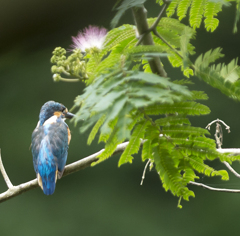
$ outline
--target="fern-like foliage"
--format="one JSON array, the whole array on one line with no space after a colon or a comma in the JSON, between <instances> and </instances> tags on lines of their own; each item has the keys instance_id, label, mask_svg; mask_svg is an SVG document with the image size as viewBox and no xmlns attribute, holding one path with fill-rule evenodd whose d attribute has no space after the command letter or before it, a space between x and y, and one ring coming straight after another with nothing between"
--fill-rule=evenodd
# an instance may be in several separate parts
<instances>
[{"instance_id":1,"label":"fern-like foliage","mask_svg":"<svg viewBox=\"0 0 240 236\"><path fill-rule=\"evenodd\" d=\"M223 56L221 53L221 48L216 48L218 49L208 51L204 55L200 55L195 62L195 74L209 84L214 87L218 89L223 93L231 98L236 100L240 100L240 68L237 63L239 61L236 59L232 60L228 65L222 64L215 64L217 65L212 64L215 60Z\"/></svg>"},{"instance_id":2,"label":"fern-like foliage","mask_svg":"<svg viewBox=\"0 0 240 236\"><path fill-rule=\"evenodd\" d=\"M208 107L197 102L194 100L201 99L207 99L206 93L195 91L190 92L184 84L189 82L181 80L173 82L166 78L161 77L157 75L136 70L131 70L132 64L132 57L139 49L143 50L147 49L143 46L138 49L134 50L130 48L124 49L125 60L117 64L106 73L100 75L85 89L84 93L75 100L75 106L80 108L75 117L75 122L84 119L81 129L82 132L93 127L88 139L88 143L92 142L98 132L100 133L99 138L99 142L106 142L105 149L99 156L99 160L94 165L105 160L111 156L117 145L127 139L129 140L129 144L119 159L119 166L125 163L132 163L134 154L138 153L142 141L144 140L142 151L142 161L149 159L154 164L166 191L169 190L175 195L186 200L195 195L187 186L189 181L193 181L198 178L196 173L201 173L210 176L221 176L224 180L228 179L228 173L222 170L218 171L205 164L205 160L212 160L219 157L215 147L215 142L207 137L208 131L201 128L192 126L187 116L204 115L208 114L210 111ZM154 118L157 114L158 118Z\"/></svg>"},{"instance_id":3,"label":"fern-like foliage","mask_svg":"<svg viewBox=\"0 0 240 236\"><path fill-rule=\"evenodd\" d=\"M135 126L127 147L124 151L119 161L119 166L123 164L128 162L132 163L132 159L133 159L132 155L138 153L140 145L141 140L144 140L145 130L150 121L144 120L140 122Z\"/></svg>"},{"instance_id":4,"label":"fern-like foliage","mask_svg":"<svg viewBox=\"0 0 240 236\"><path fill-rule=\"evenodd\" d=\"M170 79L152 73L148 60L157 57L167 57L173 67L181 67L184 75L188 77L194 74L212 86L217 88L230 97L240 101L240 70L236 59L227 64L214 64L216 60L223 57L220 47L209 51L197 58L193 65L189 57L195 53L195 49L191 42L196 36L195 28L199 28L204 17L205 26L208 31L214 31L219 23L215 17L222 9L223 1L195 0L172 0L167 10L168 16L172 16L176 10L179 20L162 16L152 36L155 45L138 45L138 33L135 26L125 24L108 32L103 48L93 53L89 52L85 54L76 49L68 58L65 49L59 48L55 51L52 61L55 65L53 73L65 73L83 80L87 85L83 93L74 100L74 107L77 111L74 119L75 123L81 122L81 133L91 129L87 142L89 146L97 136L99 142L105 142L105 150L98 156L98 160L94 165L108 159L114 152L118 144L128 139L128 145L120 157L118 166L133 162L134 156L142 147L141 156L143 161L149 160L152 167L154 166L163 184L164 189L171 192L180 199L188 200L194 193L188 187L189 182L197 179L199 173L208 176L219 176L224 180L229 179L226 170L216 170L206 163L207 160L219 159L230 163L235 160L239 160L239 156L228 157L224 154L219 154L216 150L215 141L207 137L208 131L202 128L192 126L189 119L190 116L198 116L210 114L210 109L197 101L209 99L203 91L190 91L187 85L192 83L190 78L185 79L177 78ZM146 0L122 0L117 8L118 12L111 24L116 25L122 15L127 9L142 4ZM190 27L178 22L187 15L190 11ZM155 22L157 18L151 18L147 20L150 28ZM160 4L166 4L161 0L157 0Z\"/></svg>"},{"instance_id":5,"label":"fern-like foliage","mask_svg":"<svg viewBox=\"0 0 240 236\"><path fill-rule=\"evenodd\" d=\"M177 111L174 115L173 109L165 110L166 117L158 119L149 124L146 137L147 139L143 146L142 153L142 160L150 159L155 162L155 167L159 174L161 180L166 191L170 190L175 195L188 201L190 196L194 197L194 193L190 190L189 190L187 185L189 181L193 181L198 178L198 177L194 171L210 176L220 176L224 180L228 180L228 175L226 171L223 170L217 171L203 162L207 159L212 160L217 158L219 154L216 150L214 141L204 136L208 134L207 130L196 127L192 127L186 116L187 112L182 110L182 115L178 115ZM163 114L159 109L155 115L157 114Z\"/></svg>"},{"instance_id":6,"label":"fern-like foliage","mask_svg":"<svg viewBox=\"0 0 240 236\"><path fill-rule=\"evenodd\" d=\"M225 5L229 5L228 1L220 1L200 0L172 0L167 10L167 16L170 17L177 11L177 15L179 19L180 20L181 20L187 16L188 9L190 9L189 16L189 20L190 24L194 29L199 28L204 17L205 19L204 21L206 30L209 31L213 32L217 27L219 25L219 21L216 17L218 13L222 10L222 6Z\"/></svg>"},{"instance_id":7,"label":"fern-like foliage","mask_svg":"<svg viewBox=\"0 0 240 236\"><path fill-rule=\"evenodd\" d=\"M237 23L239 22L240 16L240 1L239 0L235 2L238 3L236 5L236 9L235 18L233 32L236 33L237 33Z\"/></svg>"},{"instance_id":8,"label":"fern-like foliage","mask_svg":"<svg viewBox=\"0 0 240 236\"><path fill-rule=\"evenodd\" d=\"M136 148L134 148L139 142L133 139L137 135L139 139L139 129L145 131L144 125L138 129L139 125L135 128L132 135L130 135L130 130L134 127L133 122L139 122L140 117L136 110L155 104L159 102L166 104L172 104L176 101L179 101L186 97L191 97L191 94L185 86L176 84L169 81L170 80L153 74L136 71L130 71L125 68L119 69L119 64L107 74L99 76L95 81L85 89L85 93L77 98L75 101L75 106L81 106L81 109L77 112L75 121L83 119L85 120L81 128L83 132L94 124L95 124L89 137L88 141L90 144L97 132L100 128L100 137L99 141L103 141L107 142L106 149L100 156L100 161L104 160L112 154L115 149L116 145L125 140L130 138L130 144L120 162L120 164L130 160L130 155L136 152Z\"/></svg>"},{"instance_id":9,"label":"fern-like foliage","mask_svg":"<svg viewBox=\"0 0 240 236\"><path fill-rule=\"evenodd\" d=\"M155 44L161 46L164 50L164 51L168 53L168 58L173 67L180 67L184 73L184 75L188 77L193 74L192 69L188 67L188 56L195 54L194 47L190 42L190 40L195 38L195 31L191 28L186 26L175 19L169 18L165 18L163 17L159 23L157 27L157 31L166 42L163 41L154 35L153 34L153 39ZM156 18L150 18L148 21L149 25L151 25L155 22ZM182 56L180 56L172 49L174 49Z\"/></svg>"},{"instance_id":10,"label":"fern-like foliage","mask_svg":"<svg viewBox=\"0 0 240 236\"><path fill-rule=\"evenodd\" d=\"M112 20L111 25L113 29L117 24L119 21L121 17L125 12L127 10L133 7L143 4L146 0L125 0L121 1L121 2L120 6L116 7L115 7L117 11L117 13L113 19ZM118 2L120 2L119 0Z\"/></svg>"}]
</instances>

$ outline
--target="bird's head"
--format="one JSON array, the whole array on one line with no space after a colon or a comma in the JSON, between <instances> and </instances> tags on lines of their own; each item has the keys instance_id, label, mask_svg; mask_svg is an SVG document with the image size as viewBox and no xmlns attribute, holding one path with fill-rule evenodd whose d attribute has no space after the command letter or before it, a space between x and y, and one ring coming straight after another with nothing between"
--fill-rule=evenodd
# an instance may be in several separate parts
<instances>
[{"instance_id":1,"label":"bird's head","mask_svg":"<svg viewBox=\"0 0 240 236\"><path fill-rule=\"evenodd\" d=\"M60 117L64 119L65 118L72 119L70 118L74 117L74 114L70 113L66 107L64 105L54 101L47 101L42 107L40 111L39 118L39 125L42 126L46 120L47 120L53 116L55 116Z\"/></svg>"}]
</instances>

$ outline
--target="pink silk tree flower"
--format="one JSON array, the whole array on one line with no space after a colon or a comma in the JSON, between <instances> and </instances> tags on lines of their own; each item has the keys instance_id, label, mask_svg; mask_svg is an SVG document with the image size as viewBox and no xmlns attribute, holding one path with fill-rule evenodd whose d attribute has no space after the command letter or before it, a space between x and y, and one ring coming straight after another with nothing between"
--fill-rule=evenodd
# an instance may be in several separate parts
<instances>
[{"instance_id":1,"label":"pink silk tree flower","mask_svg":"<svg viewBox=\"0 0 240 236\"><path fill-rule=\"evenodd\" d=\"M71 46L73 49L79 49L83 52L85 52L91 49L95 49L100 50L102 49L103 45L107 32L108 31L104 28L102 28L95 26L89 26L89 27L84 29L82 33L82 31L79 31L78 35L76 37L72 37L73 43Z\"/></svg>"}]
</instances>

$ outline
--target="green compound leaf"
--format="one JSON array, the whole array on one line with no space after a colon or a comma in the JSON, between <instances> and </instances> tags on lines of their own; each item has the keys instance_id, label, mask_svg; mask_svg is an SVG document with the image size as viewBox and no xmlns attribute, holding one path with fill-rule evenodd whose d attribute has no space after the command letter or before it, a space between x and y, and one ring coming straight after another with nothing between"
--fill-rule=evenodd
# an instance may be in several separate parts
<instances>
[{"instance_id":1,"label":"green compound leaf","mask_svg":"<svg viewBox=\"0 0 240 236\"><path fill-rule=\"evenodd\" d=\"M154 160L156 167L155 167L158 173L163 184L163 186L166 191L170 190L173 194L179 197L183 197L183 199L188 200L190 196L194 197L195 196L193 192L187 188L185 184L186 180L183 181L183 177L180 172L182 171L177 168L168 149L167 146L161 144L160 142L159 146L153 148L153 153ZM194 176L194 175L190 176L187 178L193 180Z\"/></svg>"},{"instance_id":2,"label":"green compound leaf","mask_svg":"<svg viewBox=\"0 0 240 236\"><path fill-rule=\"evenodd\" d=\"M145 112L149 115L169 114L174 114L178 113L178 114L197 115L205 115L210 113L210 109L206 106L202 104L194 102L175 102L175 103L171 105L172 104L167 105L163 104L157 104L152 106L148 106L145 110Z\"/></svg>"},{"instance_id":3,"label":"green compound leaf","mask_svg":"<svg viewBox=\"0 0 240 236\"><path fill-rule=\"evenodd\" d=\"M135 126L134 130L129 141L129 143L121 156L118 165L119 167L123 164L128 162L131 163L133 158L132 155L136 153L138 153L138 151L140 147L141 140L145 139L144 138L145 131L147 124L148 126L149 121L143 121L141 122Z\"/></svg>"},{"instance_id":4,"label":"green compound leaf","mask_svg":"<svg viewBox=\"0 0 240 236\"><path fill-rule=\"evenodd\" d=\"M220 57L222 57L221 51L218 47L217 49L208 51L208 52L203 55L200 55L195 62L195 75L204 80L205 82L218 89L223 93L231 98L235 100L240 100L240 68L237 63L237 59L232 60L228 65L223 64L219 64L210 66L210 64Z\"/></svg>"},{"instance_id":5,"label":"green compound leaf","mask_svg":"<svg viewBox=\"0 0 240 236\"><path fill-rule=\"evenodd\" d=\"M190 9L189 20L191 26L195 29L200 27L203 17L205 17L204 21L206 30L212 32L216 29L219 24L219 20L215 18L222 9L223 4L224 5L229 6L229 1L221 0L172 0L167 10L167 17L171 17L175 12L177 8L177 15L179 19L180 20L181 20L187 16L188 9ZM236 29L236 27L233 28Z\"/></svg>"},{"instance_id":6,"label":"green compound leaf","mask_svg":"<svg viewBox=\"0 0 240 236\"><path fill-rule=\"evenodd\" d=\"M111 23L111 27L114 28L118 23L121 17L125 12L126 11L131 8L139 5L141 5L147 0L123 0L120 6L116 8L118 11L114 18L112 19Z\"/></svg>"}]
</instances>

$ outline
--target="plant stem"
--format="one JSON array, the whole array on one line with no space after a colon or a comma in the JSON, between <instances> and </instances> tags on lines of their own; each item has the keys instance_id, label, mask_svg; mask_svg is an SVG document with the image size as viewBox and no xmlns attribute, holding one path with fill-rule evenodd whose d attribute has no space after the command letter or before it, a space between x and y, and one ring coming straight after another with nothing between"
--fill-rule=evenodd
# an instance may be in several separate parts
<instances>
[{"instance_id":1,"label":"plant stem","mask_svg":"<svg viewBox=\"0 0 240 236\"><path fill-rule=\"evenodd\" d=\"M147 10L143 7L145 6L139 6L141 7L136 7L132 8L132 11L135 22L140 36L140 40L141 40L143 45L154 45L154 43L151 33L150 35L147 19ZM161 61L159 57L154 57L153 59L149 60L149 64L151 69L153 73L157 74L163 77L167 77L167 73L166 72L163 68Z\"/></svg>"}]
</instances>

